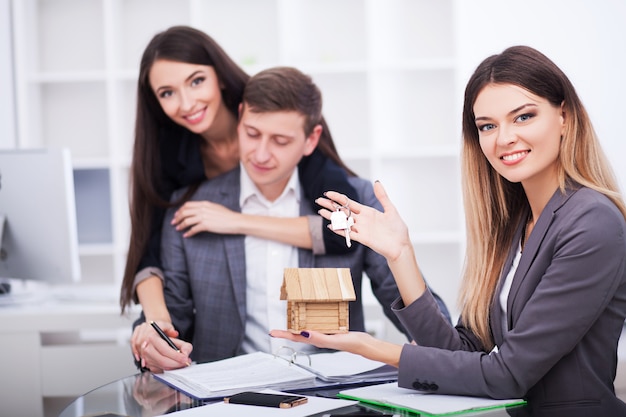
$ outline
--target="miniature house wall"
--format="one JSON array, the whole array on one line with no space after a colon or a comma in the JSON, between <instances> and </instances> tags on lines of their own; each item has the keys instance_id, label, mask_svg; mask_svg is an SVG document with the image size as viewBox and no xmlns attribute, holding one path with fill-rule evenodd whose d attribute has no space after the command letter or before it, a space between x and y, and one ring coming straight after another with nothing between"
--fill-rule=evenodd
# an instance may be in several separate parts
<instances>
[{"instance_id":1,"label":"miniature house wall","mask_svg":"<svg viewBox=\"0 0 626 417\"><path fill-rule=\"evenodd\" d=\"M287 328L296 334L305 329L318 331L329 334L338 333L346 333L349 329L349 310L348 305L349 301L355 301L356 297L349 268L285 268L281 290L281 300L287 300Z\"/></svg>"}]
</instances>

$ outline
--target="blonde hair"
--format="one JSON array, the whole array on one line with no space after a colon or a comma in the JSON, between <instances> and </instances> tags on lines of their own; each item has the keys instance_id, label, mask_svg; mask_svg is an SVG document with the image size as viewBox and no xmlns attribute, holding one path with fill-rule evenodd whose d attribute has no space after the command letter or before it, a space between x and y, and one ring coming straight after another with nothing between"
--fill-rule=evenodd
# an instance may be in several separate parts
<instances>
[{"instance_id":1,"label":"blonde hair","mask_svg":"<svg viewBox=\"0 0 626 417\"><path fill-rule=\"evenodd\" d=\"M519 86L538 96L545 98L554 106L563 106L565 117L565 127L558 160L559 189L564 192L567 184L571 182L596 190L610 198L626 218L626 207L620 195L612 169L602 150L587 113L569 79L551 60L533 48L522 46L515 46L484 60L477 68L466 85L463 113L462 180L467 232L467 247L460 298L462 321L481 341L485 350L491 350L494 344L489 321L489 310L496 297L495 291L517 228L530 208L521 184L509 182L498 174L488 162L480 147L473 106L478 95L488 84L510 84Z\"/></svg>"}]
</instances>

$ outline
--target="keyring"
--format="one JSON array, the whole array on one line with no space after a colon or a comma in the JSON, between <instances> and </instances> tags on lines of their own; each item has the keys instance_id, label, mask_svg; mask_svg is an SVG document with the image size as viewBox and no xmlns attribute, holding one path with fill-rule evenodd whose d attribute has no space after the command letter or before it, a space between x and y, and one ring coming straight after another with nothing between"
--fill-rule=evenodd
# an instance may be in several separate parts
<instances>
[{"instance_id":1,"label":"keyring","mask_svg":"<svg viewBox=\"0 0 626 417\"><path fill-rule=\"evenodd\" d=\"M337 211L343 209L347 210L347 214L346 217L351 217L351 210L349 206L349 200L347 196L345 205L341 205L334 201L332 201L333 206L336 212Z\"/></svg>"},{"instance_id":2,"label":"keyring","mask_svg":"<svg viewBox=\"0 0 626 417\"><path fill-rule=\"evenodd\" d=\"M350 237L351 227L354 223L351 210L349 206L349 200L346 195L346 201L345 205L341 205L333 201L334 211L331 213L330 218L331 226L332 230L343 230L345 235L346 244L349 249L351 246L351 241Z\"/></svg>"}]
</instances>

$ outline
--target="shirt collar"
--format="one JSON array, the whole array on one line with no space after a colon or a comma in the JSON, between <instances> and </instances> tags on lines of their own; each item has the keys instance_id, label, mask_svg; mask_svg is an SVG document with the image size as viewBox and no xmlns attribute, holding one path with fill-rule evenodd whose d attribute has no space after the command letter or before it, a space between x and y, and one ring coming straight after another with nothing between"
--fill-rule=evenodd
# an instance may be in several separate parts
<instances>
[{"instance_id":1,"label":"shirt collar","mask_svg":"<svg viewBox=\"0 0 626 417\"><path fill-rule=\"evenodd\" d=\"M240 196L240 207L244 207L247 200L255 196L261 201L270 204L250 178L245 168L241 162L240 165L240 183L241 187ZM275 202L279 202L286 195L291 192L295 195L296 201L300 204L300 187L298 169L294 169L290 179L285 188L279 197Z\"/></svg>"}]
</instances>

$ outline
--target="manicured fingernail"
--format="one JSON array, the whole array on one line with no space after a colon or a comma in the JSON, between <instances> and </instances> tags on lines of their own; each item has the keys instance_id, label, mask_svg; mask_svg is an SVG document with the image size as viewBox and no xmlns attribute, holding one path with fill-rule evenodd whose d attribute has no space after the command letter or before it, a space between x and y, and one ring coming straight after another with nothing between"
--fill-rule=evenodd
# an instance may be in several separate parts
<instances>
[{"instance_id":1,"label":"manicured fingernail","mask_svg":"<svg viewBox=\"0 0 626 417\"><path fill-rule=\"evenodd\" d=\"M323 195L326 196L327 196L327 192L323 192Z\"/></svg>"},{"instance_id":2,"label":"manicured fingernail","mask_svg":"<svg viewBox=\"0 0 626 417\"><path fill-rule=\"evenodd\" d=\"M309 332L305 331L301 331L300 334L302 336L306 338L309 338L310 336Z\"/></svg>"}]
</instances>

